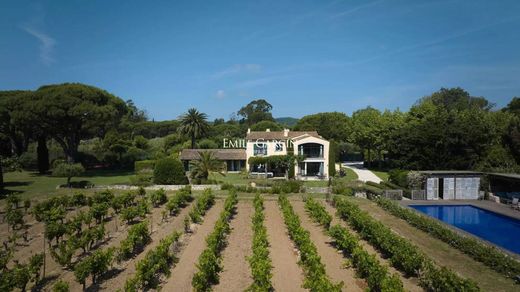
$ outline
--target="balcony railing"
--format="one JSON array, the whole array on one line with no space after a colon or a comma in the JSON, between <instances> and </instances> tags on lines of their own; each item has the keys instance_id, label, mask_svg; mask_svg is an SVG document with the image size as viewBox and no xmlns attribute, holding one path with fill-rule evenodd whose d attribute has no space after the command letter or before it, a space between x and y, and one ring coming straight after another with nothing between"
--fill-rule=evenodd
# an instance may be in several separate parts
<instances>
[{"instance_id":1,"label":"balcony railing","mask_svg":"<svg viewBox=\"0 0 520 292\"><path fill-rule=\"evenodd\" d=\"M260 156L264 155L263 156L267 155L267 149L254 149L254 155L256 156Z\"/></svg>"}]
</instances>

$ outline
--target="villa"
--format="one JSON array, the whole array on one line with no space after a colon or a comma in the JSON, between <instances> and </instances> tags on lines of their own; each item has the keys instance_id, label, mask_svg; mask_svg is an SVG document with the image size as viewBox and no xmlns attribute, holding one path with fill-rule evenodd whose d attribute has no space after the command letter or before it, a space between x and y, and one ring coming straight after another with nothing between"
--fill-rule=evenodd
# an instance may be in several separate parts
<instances>
[{"instance_id":1,"label":"villa","mask_svg":"<svg viewBox=\"0 0 520 292\"><path fill-rule=\"evenodd\" d=\"M301 156L304 159L294 166L295 178L301 180L324 179L328 179L329 146L329 142L322 137L315 131L291 131L287 128L282 131L271 131L268 129L265 131L248 131L246 138L246 156L249 161L250 157L263 157L292 154ZM253 174L257 174L266 172L265 165L251 165L248 163L246 166L248 171ZM267 169L267 176L283 176L275 169Z\"/></svg>"},{"instance_id":2,"label":"villa","mask_svg":"<svg viewBox=\"0 0 520 292\"><path fill-rule=\"evenodd\" d=\"M185 149L181 152L180 157L184 164L186 170L189 170L189 162L192 160L198 160L200 151L209 151L213 152L216 158L226 163L226 168L228 172L238 172L244 169L253 176L276 177L285 177L290 170L270 166L263 163L253 164L251 157L259 157L266 158L274 156L283 156L292 154L300 158L294 166L294 178L301 180L329 179L329 141L320 136L316 131L291 131L287 128L282 131L271 131L268 129L265 131L252 131L248 130L245 141L245 143L237 143L245 146L245 148L233 149Z\"/></svg>"}]
</instances>

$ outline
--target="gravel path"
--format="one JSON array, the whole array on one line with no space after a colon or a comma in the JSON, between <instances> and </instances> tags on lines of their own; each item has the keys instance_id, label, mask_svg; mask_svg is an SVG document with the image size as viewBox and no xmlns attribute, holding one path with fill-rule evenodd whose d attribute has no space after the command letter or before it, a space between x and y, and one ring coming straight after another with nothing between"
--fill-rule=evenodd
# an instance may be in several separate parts
<instances>
[{"instance_id":1,"label":"gravel path","mask_svg":"<svg viewBox=\"0 0 520 292\"><path fill-rule=\"evenodd\" d=\"M123 262L119 269L119 273L113 277L101 283L99 287L95 287L94 291L98 289L108 291L114 291L118 289L123 289L127 279L133 276L136 270L135 264L146 256L147 252L154 249L160 242L160 240L170 235L176 230L183 233L184 218L190 211L193 205L189 205L182 209L177 216L169 219L169 221L161 223L161 214L162 208L155 208L156 211L153 214L153 233L151 234L152 242L145 246L144 250L130 260ZM76 291L75 289L71 289L71 291Z\"/></svg>"},{"instance_id":2,"label":"gravel path","mask_svg":"<svg viewBox=\"0 0 520 292\"><path fill-rule=\"evenodd\" d=\"M192 286L191 282L193 276L197 270L196 264L199 256L206 247L206 237L214 230L214 226L219 217L223 207L223 203L222 200L217 200L214 206L207 212L202 225L199 225L194 234L193 234L182 244L185 246L179 257L179 261L173 268L171 271L171 276L161 288L162 291L192 291Z\"/></svg>"},{"instance_id":3,"label":"gravel path","mask_svg":"<svg viewBox=\"0 0 520 292\"><path fill-rule=\"evenodd\" d=\"M381 179L371 171L363 167L363 163L361 162L350 162L348 163L343 163L343 166L352 169L358 176L358 180L365 182L369 181L377 183L381 182Z\"/></svg>"},{"instance_id":4,"label":"gravel path","mask_svg":"<svg viewBox=\"0 0 520 292\"><path fill-rule=\"evenodd\" d=\"M321 261L325 266L326 273L335 284L343 281L342 291L363 291L368 287L364 280L356 277L354 268L345 268L343 267L345 259L341 253L331 245L332 240L328 236L324 234L322 227L312 222L309 216L305 213L304 202L300 201L291 201L294 211L300 218L301 224L303 228L309 231L311 240L314 243L321 258Z\"/></svg>"},{"instance_id":5,"label":"gravel path","mask_svg":"<svg viewBox=\"0 0 520 292\"><path fill-rule=\"evenodd\" d=\"M358 237L361 245L365 251L372 255L375 255L377 259L388 267L390 272L400 275L401 280L406 291L418 292L419 291L424 291L419 285L419 280L413 277L407 278L399 271L392 267L389 261L381 256L381 255L371 244L364 240ZM348 226L345 221L340 219L339 217L335 215L336 211L334 208L325 202L322 202L329 214L333 215L333 219L331 225L339 224L344 227L348 229L352 234L358 234Z\"/></svg>"},{"instance_id":6,"label":"gravel path","mask_svg":"<svg viewBox=\"0 0 520 292\"><path fill-rule=\"evenodd\" d=\"M214 287L214 291L243 291L250 286L253 281L251 275L251 271L246 257L252 255L252 226L251 219L253 212L252 201L239 201L237 205L237 213L230 223L231 233L228 237L228 245L224 250L222 255L223 261L223 270L220 274L220 283Z\"/></svg>"},{"instance_id":7,"label":"gravel path","mask_svg":"<svg viewBox=\"0 0 520 292\"><path fill-rule=\"evenodd\" d=\"M273 276L272 280L273 286L276 291L307 291L302 288L303 282L303 272L297 263L298 259L297 253L293 246L293 245L288 236L281 212L276 201L269 201L264 201L265 209L265 223L267 230L270 246L270 255L272 260L273 270Z\"/></svg>"}]
</instances>

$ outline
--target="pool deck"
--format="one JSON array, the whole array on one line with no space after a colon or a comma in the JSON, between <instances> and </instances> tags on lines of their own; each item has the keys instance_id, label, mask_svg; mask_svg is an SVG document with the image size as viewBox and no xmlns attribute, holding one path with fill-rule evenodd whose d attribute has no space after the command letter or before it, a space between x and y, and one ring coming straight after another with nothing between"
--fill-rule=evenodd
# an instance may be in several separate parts
<instances>
[{"instance_id":1,"label":"pool deck","mask_svg":"<svg viewBox=\"0 0 520 292\"><path fill-rule=\"evenodd\" d=\"M490 201L480 200L403 200L398 202L403 206L414 205L470 205L484 209L493 212L519 220L520 220L520 211L512 209L509 205L501 204Z\"/></svg>"}]
</instances>

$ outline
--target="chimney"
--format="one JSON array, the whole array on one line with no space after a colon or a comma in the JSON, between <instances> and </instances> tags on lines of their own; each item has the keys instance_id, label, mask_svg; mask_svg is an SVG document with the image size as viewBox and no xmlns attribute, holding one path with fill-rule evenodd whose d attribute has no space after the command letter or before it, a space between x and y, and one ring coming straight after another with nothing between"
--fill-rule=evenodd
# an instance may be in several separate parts
<instances>
[{"instance_id":1,"label":"chimney","mask_svg":"<svg viewBox=\"0 0 520 292\"><path fill-rule=\"evenodd\" d=\"M266 132L270 132L270 129L268 128L267 127Z\"/></svg>"},{"instance_id":2,"label":"chimney","mask_svg":"<svg viewBox=\"0 0 520 292\"><path fill-rule=\"evenodd\" d=\"M284 137L288 137L288 134L290 130L285 128L283 131L284 135Z\"/></svg>"},{"instance_id":3,"label":"chimney","mask_svg":"<svg viewBox=\"0 0 520 292\"><path fill-rule=\"evenodd\" d=\"M247 130L248 135L251 131L251 129L249 127Z\"/></svg>"}]
</instances>

